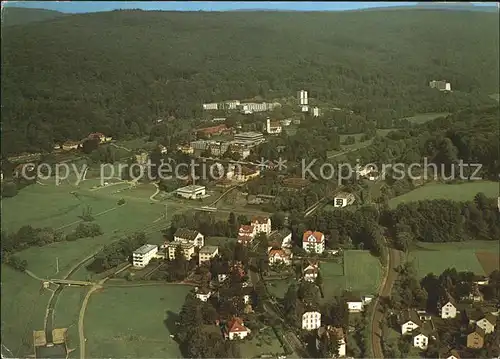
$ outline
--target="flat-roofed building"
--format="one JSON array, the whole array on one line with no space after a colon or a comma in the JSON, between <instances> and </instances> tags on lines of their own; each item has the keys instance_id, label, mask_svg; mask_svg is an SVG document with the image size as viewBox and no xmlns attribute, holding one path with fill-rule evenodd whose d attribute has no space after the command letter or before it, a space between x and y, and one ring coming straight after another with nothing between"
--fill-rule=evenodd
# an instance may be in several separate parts
<instances>
[{"instance_id":1,"label":"flat-roofed building","mask_svg":"<svg viewBox=\"0 0 500 359\"><path fill-rule=\"evenodd\" d=\"M158 250L158 245L146 244L139 248L134 251L132 256L133 262L133 266L137 268L142 268L148 265L151 259L157 254Z\"/></svg>"},{"instance_id":2,"label":"flat-roofed building","mask_svg":"<svg viewBox=\"0 0 500 359\"><path fill-rule=\"evenodd\" d=\"M179 188L176 190L176 194L180 197L188 199L196 199L201 198L206 195L206 190L205 186L191 185L188 186Z\"/></svg>"},{"instance_id":3,"label":"flat-roofed building","mask_svg":"<svg viewBox=\"0 0 500 359\"><path fill-rule=\"evenodd\" d=\"M264 137L262 133L254 132L243 132L234 135L234 140L240 142L247 142L245 143L256 145L261 143L265 141Z\"/></svg>"},{"instance_id":4,"label":"flat-roofed building","mask_svg":"<svg viewBox=\"0 0 500 359\"><path fill-rule=\"evenodd\" d=\"M169 260L171 260L175 259L175 254L177 247L181 246L180 247L184 256L186 260L190 260L194 254L195 252L195 246L193 243L189 242L182 242L174 241L167 244L167 252Z\"/></svg>"},{"instance_id":5,"label":"flat-roofed building","mask_svg":"<svg viewBox=\"0 0 500 359\"><path fill-rule=\"evenodd\" d=\"M212 259L219 253L218 251L218 247L216 246L205 246L200 249L199 254L199 265L208 262Z\"/></svg>"}]
</instances>

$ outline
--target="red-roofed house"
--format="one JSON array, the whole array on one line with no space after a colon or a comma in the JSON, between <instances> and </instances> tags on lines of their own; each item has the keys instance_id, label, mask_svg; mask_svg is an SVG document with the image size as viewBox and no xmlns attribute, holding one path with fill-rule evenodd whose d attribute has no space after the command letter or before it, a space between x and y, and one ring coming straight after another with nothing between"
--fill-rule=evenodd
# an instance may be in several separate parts
<instances>
[{"instance_id":1,"label":"red-roofed house","mask_svg":"<svg viewBox=\"0 0 500 359\"><path fill-rule=\"evenodd\" d=\"M318 275L319 269L319 267L317 263L311 263L304 269L303 273L303 277L305 281L307 281L314 282L316 279Z\"/></svg>"},{"instance_id":2,"label":"red-roofed house","mask_svg":"<svg viewBox=\"0 0 500 359\"><path fill-rule=\"evenodd\" d=\"M268 256L269 256L269 260L270 264L275 264L282 263L288 265L292 264L291 263L292 254L288 251L286 251L282 249L270 249Z\"/></svg>"},{"instance_id":3,"label":"red-roofed house","mask_svg":"<svg viewBox=\"0 0 500 359\"><path fill-rule=\"evenodd\" d=\"M316 231L315 232L311 231L306 231L303 235L303 247L306 252L321 254L325 248L325 238L323 233Z\"/></svg>"},{"instance_id":4,"label":"red-roofed house","mask_svg":"<svg viewBox=\"0 0 500 359\"><path fill-rule=\"evenodd\" d=\"M228 321L226 328L226 337L230 340L238 339L242 339L246 337L250 332L250 329L249 329L245 327L242 319L237 317L233 317L230 321Z\"/></svg>"},{"instance_id":5,"label":"red-roofed house","mask_svg":"<svg viewBox=\"0 0 500 359\"><path fill-rule=\"evenodd\" d=\"M250 225L243 225L239 227L238 238L238 243L244 244L248 244L252 242L256 234L256 230L254 226Z\"/></svg>"},{"instance_id":6,"label":"red-roofed house","mask_svg":"<svg viewBox=\"0 0 500 359\"><path fill-rule=\"evenodd\" d=\"M230 132L231 131L225 124L221 124L221 125L209 127L198 129L195 130L196 133L202 133L208 136L214 135L218 135L226 132Z\"/></svg>"},{"instance_id":7,"label":"red-roofed house","mask_svg":"<svg viewBox=\"0 0 500 359\"><path fill-rule=\"evenodd\" d=\"M255 227L256 234L257 233L263 232L267 234L268 236L271 232L271 220L269 217L255 216L257 217L253 217L251 221L251 225Z\"/></svg>"}]
</instances>

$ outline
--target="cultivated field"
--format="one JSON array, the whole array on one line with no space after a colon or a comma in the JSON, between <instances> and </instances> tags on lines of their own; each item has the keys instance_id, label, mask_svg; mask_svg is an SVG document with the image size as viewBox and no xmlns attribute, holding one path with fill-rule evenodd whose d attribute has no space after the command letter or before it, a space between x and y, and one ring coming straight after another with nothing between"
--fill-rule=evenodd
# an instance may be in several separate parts
<instances>
[{"instance_id":1,"label":"cultivated field","mask_svg":"<svg viewBox=\"0 0 500 359\"><path fill-rule=\"evenodd\" d=\"M499 188L497 182L487 181L476 181L459 184L434 184L436 183L427 184L405 194L394 198L389 201L389 206L393 208L402 203L404 203L428 199L446 199L460 201L471 200L479 192L483 192L488 197L497 198Z\"/></svg>"},{"instance_id":2,"label":"cultivated field","mask_svg":"<svg viewBox=\"0 0 500 359\"><path fill-rule=\"evenodd\" d=\"M43 330L44 324L45 310L51 294L48 290L41 291L41 283L25 274L16 271L3 264L1 270L2 288L2 302L1 306L2 330L2 345L12 352L12 357L18 358L27 356L33 354L33 330Z\"/></svg>"},{"instance_id":3,"label":"cultivated field","mask_svg":"<svg viewBox=\"0 0 500 359\"><path fill-rule=\"evenodd\" d=\"M177 285L165 285L154 287L147 287L106 288L101 292L96 292L90 299L85 318L85 333L87 340L87 353L89 357L102 357L104 352L108 357L123 358L147 358L160 357L177 358L182 357L177 343L168 335L174 331L176 321L186 295L192 287Z\"/></svg>"},{"instance_id":4,"label":"cultivated field","mask_svg":"<svg viewBox=\"0 0 500 359\"><path fill-rule=\"evenodd\" d=\"M425 243L419 242L418 246L409 253L409 260L413 262L420 277L423 277L431 272L437 275L441 274L445 269L454 267L457 271L470 271L481 275L488 274L495 269L499 269L499 255L500 247L498 241L466 241L468 242L438 243Z\"/></svg>"},{"instance_id":5,"label":"cultivated field","mask_svg":"<svg viewBox=\"0 0 500 359\"><path fill-rule=\"evenodd\" d=\"M355 143L351 145L341 145L341 150L339 151L332 150L327 152L327 158L331 158L339 156L344 152L352 151L363 148L368 146L372 143L372 139L362 142L359 141L363 136L363 132L358 134L346 135L340 135L340 141L341 143L345 141L347 137L352 136L356 139ZM382 137L386 136L390 132L395 129L377 129L377 136L382 136Z\"/></svg>"}]
</instances>

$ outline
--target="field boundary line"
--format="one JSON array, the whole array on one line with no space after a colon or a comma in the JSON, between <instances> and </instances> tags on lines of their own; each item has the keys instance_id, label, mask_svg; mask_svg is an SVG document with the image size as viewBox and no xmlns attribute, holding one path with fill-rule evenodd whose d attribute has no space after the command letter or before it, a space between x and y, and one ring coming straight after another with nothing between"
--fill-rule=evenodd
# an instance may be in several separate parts
<instances>
[{"instance_id":1,"label":"field boundary line","mask_svg":"<svg viewBox=\"0 0 500 359\"><path fill-rule=\"evenodd\" d=\"M98 217L105 214L117 209L124 205L126 204L124 204L122 205L116 206L101 212L97 213L94 217ZM83 220L79 220L62 226L55 229L57 231L71 226L85 221Z\"/></svg>"}]
</instances>

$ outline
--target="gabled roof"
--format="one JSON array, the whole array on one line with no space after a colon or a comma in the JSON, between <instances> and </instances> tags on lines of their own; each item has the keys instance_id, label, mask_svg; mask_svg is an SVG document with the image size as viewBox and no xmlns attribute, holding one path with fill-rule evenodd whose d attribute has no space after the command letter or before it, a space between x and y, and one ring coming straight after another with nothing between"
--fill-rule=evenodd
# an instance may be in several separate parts
<instances>
[{"instance_id":1,"label":"gabled roof","mask_svg":"<svg viewBox=\"0 0 500 359\"><path fill-rule=\"evenodd\" d=\"M251 221L252 225L254 223L263 224L267 224L269 219L269 217L259 216L254 216Z\"/></svg>"},{"instance_id":2,"label":"gabled roof","mask_svg":"<svg viewBox=\"0 0 500 359\"><path fill-rule=\"evenodd\" d=\"M452 305L456 307L457 304L454 298L447 292L446 292L444 296L440 300L440 304L443 306L447 304L448 302L452 304Z\"/></svg>"},{"instance_id":3,"label":"gabled roof","mask_svg":"<svg viewBox=\"0 0 500 359\"><path fill-rule=\"evenodd\" d=\"M419 317L416 311L414 310L409 310L411 309L404 311L401 314L401 325L402 325L409 322L410 321L419 326L420 327L422 327L422 322Z\"/></svg>"},{"instance_id":4,"label":"gabled roof","mask_svg":"<svg viewBox=\"0 0 500 359\"><path fill-rule=\"evenodd\" d=\"M180 228L178 229L177 229L174 235L174 237L178 237L184 239L192 241L193 240L200 234L199 232L195 230L191 230L186 228Z\"/></svg>"},{"instance_id":5,"label":"gabled roof","mask_svg":"<svg viewBox=\"0 0 500 359\"><path fill-rule=\"evenodd\" d=\"M322 232L316 231L315 232L308 230L310 231L306 231L303 235L303 242L308 242L308 240L312 235L315 240L316 243L321 243L322 239L324 236Z\"/></svg>"},{"instance_id":6,"label":"gabled roof","mask_svg":"<svg viewBox=\"0 0 500 359\"><path fill-rule=\"evenodd\" d=\"M269 252L269 257L273 257L275 256L284 258L288 258L290 256L282 249L271 249Z\"/></svg>"},{"instance_id":7,"label":"gabled roof","mask_svg":"<svg viewBox=\"0 0 500 359\"><path fill-rule=\"evenodd\" d=\"M217 246L213 246L207 245L205 246L204 246L200 249L199 253L203 253L212 254L219 250Z\"/></svg>"},{"instance_id":8,"label":"gabled roof","mask_svg":"<svg viewBox=\"0 0 500 359\"><path fill-rule=\"evenodd\" d=\"M227 329L228 333L233 332L247 332L248 330L244 325L242 319L238 317L234 317L228 322L227 327Z\"/></svg>"},{"instance_id":9,"label":"gabled roof","mask_svg":"<svg viewBox=\"0 0 500 359\"><path fill-rule=\"evenodd\" d=\"M254 227L251 225L241 225L239 229L239 233L248 233L250 234L254 232Z\"/></svg>"},{"instance_id":10,"label":"gabled roof","mask_svg":"<svg viewBox=\"0 0 500 359\"><path fill-rule=\"evenodd\" d=\"M495 326L497 321L497 317L494 315L490 313L486 313L484 316L484 320L485 319L491 324L494 326Z\"/></svg>"},{"instance_id":11,"label":"gabled roof","mask_svg":"<svg viewBox=\"0 0 500 359\"><path fill-rule=\"evenodd\" d=\"M442 348L439 353L439 357L442 358L446 359L452 356L458 359L460 359L461 358L457 350L453 349L448 348L450 347L444 347L446 348Z\"/></svg>"},{"instance_id":12,"label":"gabled roof","mask_svg":"<svg viewBox=\"0 0 500 359\"><path fill-rule=\"evenodd\" d=\"M470 333L469 334L469 335L473 334L477 334L483 338L484 338L486 334L484 329L483 329L480 327L476 326L475 330Z\"/></svg>"}]
</instances>

